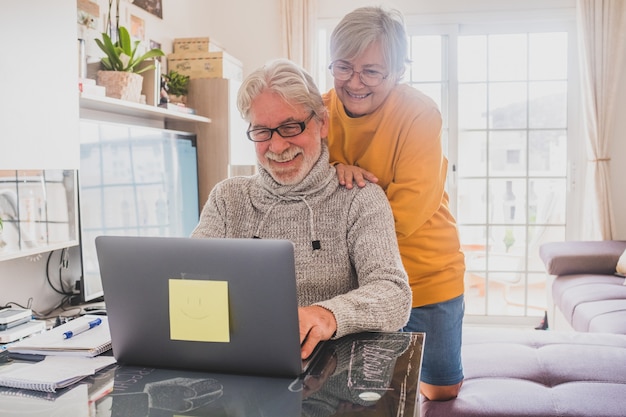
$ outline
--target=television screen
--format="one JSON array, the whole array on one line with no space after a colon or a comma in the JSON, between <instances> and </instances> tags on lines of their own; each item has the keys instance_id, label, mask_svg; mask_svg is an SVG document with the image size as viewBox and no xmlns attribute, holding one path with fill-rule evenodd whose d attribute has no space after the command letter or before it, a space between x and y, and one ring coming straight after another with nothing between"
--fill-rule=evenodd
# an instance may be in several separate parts
<instances>
[{"instance_id":1,"label":"television screen","mask_svg":"<svg viewBox=\"0 0 626 417\"><path fill-rule=\"evenodd\" d=\"M80 125L81 141L79 182L80 241L82 273L80 283L81 302L92 302L103 298L103 293L95 247L95 238L100 235L173 236L189 236L198 222L199 215L195 134L171 130L115 123L109 123L83 120Z\"/></svg>"}]
</instances>

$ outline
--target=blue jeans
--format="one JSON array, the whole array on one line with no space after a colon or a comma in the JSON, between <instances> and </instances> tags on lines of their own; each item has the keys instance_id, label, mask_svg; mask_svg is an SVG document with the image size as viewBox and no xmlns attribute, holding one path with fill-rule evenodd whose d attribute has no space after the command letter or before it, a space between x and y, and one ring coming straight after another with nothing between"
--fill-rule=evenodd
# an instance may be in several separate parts
<instances>
[{"instance_id":1,"label":"blue jeans","mask_svg":"<svg viewBox=\"0 0 626 417\"><path fill-rule=\"evenodd\" d=\"M463 380L463 370L461 358L462 326L464 311L464 297L462 295L449 301L413 308L408 322L403 331L426 333L421 374L421 381L433 385L441 386L454 385Z\"/></svg>"}]
</instances>

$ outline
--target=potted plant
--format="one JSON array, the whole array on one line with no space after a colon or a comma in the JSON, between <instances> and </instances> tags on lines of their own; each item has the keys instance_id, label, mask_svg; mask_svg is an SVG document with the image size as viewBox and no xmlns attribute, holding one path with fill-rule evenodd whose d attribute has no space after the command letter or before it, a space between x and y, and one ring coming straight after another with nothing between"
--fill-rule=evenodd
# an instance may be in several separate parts
<instances>
[{"instance_id":1,"label":"potted plant","mask_svg":"<svg viewBox=\"0 0 626 417\"><path fill-rule=\"evenodd\" d=\"M182 74L174 70L170 70L167 74L162 74L163 82L163 86L166 92L167 96L165 99L173 103L179 103L186 104L186 97L188 93L188 88L190 77Z\"/></svg>"},{"instance_id":2,"label":"potted plant","mask_svg":"<svg viewBox=\"0 0 626 417\"><path fill-rule=\"evenodd\" d=\"M165 55L159 48L152 49L142 54L138 53L139 41L132 41L128 30L121 25L117 31L118 40L114 43L108 33L102 33L102 39L95 39L96 43L106 56L101 59L102 70L97 73L97 83L106 87L106 96L138 102L140 98L143 78L140 74L146 70L155 69L154 65L139 66L144 60Z\"/></svg>"}]
</instances>

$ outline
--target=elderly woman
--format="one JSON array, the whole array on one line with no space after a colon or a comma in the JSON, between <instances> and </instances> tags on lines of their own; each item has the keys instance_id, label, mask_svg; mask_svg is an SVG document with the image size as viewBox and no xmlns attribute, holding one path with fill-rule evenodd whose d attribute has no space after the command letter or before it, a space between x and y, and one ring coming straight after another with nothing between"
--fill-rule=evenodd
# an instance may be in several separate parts
<instances>
[{"instance_id":1,"label":"elderly woman","mask_svg":"<svg viewBox=\"0 0 626 417\"><path fill-rule=\"evenodd\" d=\"M464 313L464 256L461 251L456 222L450 211L445 186L447 166L441 143L441 115L435 103L421 92L400 82L408 59L407 37L401 13L376 7L364 7L347 14L333 31L330 45L331 59L330 70L334 78L334 87L324 97L330 116L328 140L331 160L336 165L339 180L350 189L355 181L358 186L365 186L364 178L378 183L384 190L393 210L397 240L412 290L412 314L405 330L427 332L422 373L422 393L431 400L445 400L457 396L463 379L461 355L462 321Z\"/></svg>"}]
</instances>

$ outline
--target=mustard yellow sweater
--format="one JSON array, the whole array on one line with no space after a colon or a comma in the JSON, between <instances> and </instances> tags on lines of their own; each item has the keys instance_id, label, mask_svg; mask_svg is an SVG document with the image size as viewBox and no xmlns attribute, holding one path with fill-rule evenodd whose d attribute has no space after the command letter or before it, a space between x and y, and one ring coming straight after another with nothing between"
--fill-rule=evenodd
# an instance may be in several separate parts
<instances>
[{"instance_id":1,"label":"mustard yellow sweater","mask_svg":"<svg viewBox=\"0 0 626 417\"><path fill-rule=\"evenodd\" d=\"M348 117L333 88L323 96L330 115L330 128L328 139L331 161L362 167L376 175L391 204L394 216L396 232L403 263L409 277L413 297L412 306L416 307L449 300L462 294L464 290L463 281L465 266L455 221L449 210L449 201L445 186L447 170L447 160L443 153L441 141L441 115L435 103L424 94L405 84L395 86L385 101L374 113L358 118Z\"/></svg>"}]
</instances>

